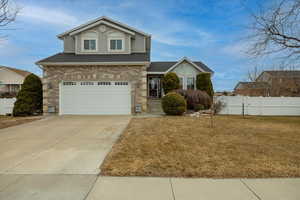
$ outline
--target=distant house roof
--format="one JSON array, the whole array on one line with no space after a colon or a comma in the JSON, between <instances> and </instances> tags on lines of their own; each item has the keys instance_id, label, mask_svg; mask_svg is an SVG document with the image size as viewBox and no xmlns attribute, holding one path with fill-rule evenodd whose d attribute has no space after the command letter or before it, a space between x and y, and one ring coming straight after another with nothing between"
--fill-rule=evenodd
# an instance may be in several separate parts
<instances>
[{"instance_id":1,"label":"distant house roof","mask_svg":"<svg viewBox=\"0 0 300 200\"><path fill-rule=\"evenodd\" d=\"M179 62L177 61L170 61L164 62L158 61L160 62L151 62L150 66L147 69L148 72L165 72L167 71L177 63ZM199 61L192 62L200 68L207 72L209 72L213 73L213 71L208 67L206 65Z\"/></svg>"},{"instance_id":2,"label":"distant house roof","mask_svg":"<svg viewBox=\"0 0 300 200\"><path fill-rule=\"evenodd\" d=\"M264 88L268 88L270 87L268 83L266 82L238 82L234 89L237 89L238 86L242 86L244 90L245 89L257 89Z\"/></svg>"},{"instance_id":3,"label":"distant house roof","mask_svg":"<svg viewBox=\"0 0 300 200\"><path fill-rule=\"evenodd\" d=\"M32 73L27 71L14 68L5 66L0 66L0 70L1 68L6 69L12 71L24 77L25 77L31 74Z\"/></svg>"},{"instance_id":4,"label":"distant house roof","mask_svg":"<svg viewBox=\"0 0 300 200\"><path fill-rule=\"evenodd\" d=\"M271 75L272 76L288 77L300 77L300 70L293 70L295 71L290 70L292 71L282 70L279 71L275 70L270 71L272 70L268 71L261 72L263 73L267 73Z\"/></svg>"},{"instance_id":5,"label":"distant house roof","mask_svg":"<svg viewBox=\"0 0 300 200\"><path fill-rule=\"evenodd\" d=\"M44 59L37 62L37 64L43 65L44 64L88 64L107 63L111 63L120 62L120 64L128 62L129 63L134 62L132 63L139 62L149 62L150 58L149 53L143 53L121 54L85 54L65 53L59 53Z\"/></svg>"}]
</instances>

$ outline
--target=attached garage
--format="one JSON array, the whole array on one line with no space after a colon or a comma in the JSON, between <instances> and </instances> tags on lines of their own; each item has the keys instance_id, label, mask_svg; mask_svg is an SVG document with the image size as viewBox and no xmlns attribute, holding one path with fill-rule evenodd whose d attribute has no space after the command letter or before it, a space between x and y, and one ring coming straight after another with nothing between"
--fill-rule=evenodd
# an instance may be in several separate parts
<instances>
[{"instance_id":1,"label":"attached garage","mask_svg":"<svg viewBox=\"0 0 300 200\"><path fill-rule=\"evenodd\" d=\"M59 110L61 115L124 115L131 114L131 90L130 83L125 81L64 81L60 83L59 96Z\"/></svg>"}]
</instances>

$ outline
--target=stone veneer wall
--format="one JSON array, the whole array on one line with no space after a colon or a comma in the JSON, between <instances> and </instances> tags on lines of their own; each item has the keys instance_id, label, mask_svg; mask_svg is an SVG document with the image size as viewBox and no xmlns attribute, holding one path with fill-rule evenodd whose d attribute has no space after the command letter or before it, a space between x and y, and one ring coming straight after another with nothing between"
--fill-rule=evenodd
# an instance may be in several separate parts
<instances>
[{"instance_id":1,"label":"stone veneer wall","mask_svg":"<svg viewBox=\"0 0 300 200\"><path fill-rule=\"evenodd\" d=\"M128 81L131 83L132 97L132 113L134 113L136 103L137 104L141 104L143 113L147 111L147 94L146 71L146 66L122 66L124 65L116 66L85 66L79 65L81 66L43 66L43 108L44 114L48 114L48 106L55 106L55 112L58 113L59 111L59 83L62 81Z\"/></svg>"}]
</instances>

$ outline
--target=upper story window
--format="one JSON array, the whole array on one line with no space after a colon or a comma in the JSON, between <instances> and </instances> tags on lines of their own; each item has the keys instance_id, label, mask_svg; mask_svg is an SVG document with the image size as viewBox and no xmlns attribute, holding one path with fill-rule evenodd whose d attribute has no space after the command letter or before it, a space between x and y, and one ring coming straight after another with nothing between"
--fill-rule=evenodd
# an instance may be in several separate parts
<instances>
[{"instance_id":1,"label":"upper story window","mask_svg":"<svg viewBox=\"0 0 300 200\"><path fill-rule=\"evenodd\" d=\"M82 35L82 51L85 52L92 52L97 51L98 47L97 46L98 36L97 32L88 32Z\"/></svg>"},{"instance_id":2,"label":"upper story window","mask_svg":"<svg viewBox=\"0 0 300 200\"><path fill-rule=\"evenodd\" d=\"M92 40L84 40L83 42L83 46L84 50L96 50L96 40L94 39Z\"/></svg>"},{"instance_id":3,"label":"upper story window","mask_svg":"<svg viewBox=\"0 0 300 200\"><path fill-rule=\"evenodd\" d=\"M84 42L84 50L96 50L96 39L85 39Z\"/></svg>"},{"instance_id":4,"label":"upper story window","mask_svg":"<svg viewBox=\"0 0 300 200\"><path fill-rule=\"evenodd\" d=\"M123 40L121 39L110 39L110 50L123 50Z\"/></svg>"},{"instance_id":5,"label":"upper story window","mask_svg":"<svg viewBox=\"0 0 300 200\"><path fill-rule=\"evenodd\" d=\"M113 52L117 52L124 51L125 49L125 35L123 33L119 32L112 32L108 34L108 51Z\"/></svg>"}]
</instances>

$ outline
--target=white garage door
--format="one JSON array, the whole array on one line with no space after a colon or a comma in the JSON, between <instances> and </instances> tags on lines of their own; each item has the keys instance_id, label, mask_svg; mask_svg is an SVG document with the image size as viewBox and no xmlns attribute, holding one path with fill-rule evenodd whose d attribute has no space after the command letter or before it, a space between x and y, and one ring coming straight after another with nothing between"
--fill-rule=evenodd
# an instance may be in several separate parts
<instances>
[{"instance_id":1,"label":"white garage door","mask_svg":"<svg viewBox=\"0 0 300 200\"><path fill-rule=\"evenodd\" d=\"M95 81L91 82L92 81L71 82L69 81L61 83L60 88L60 114L97 115L104 115L131 114L131 99L130 84L127 82L114 81L106 82Z\"/></svg>"}]
</instances>

